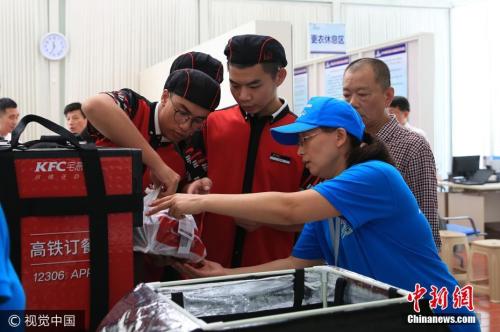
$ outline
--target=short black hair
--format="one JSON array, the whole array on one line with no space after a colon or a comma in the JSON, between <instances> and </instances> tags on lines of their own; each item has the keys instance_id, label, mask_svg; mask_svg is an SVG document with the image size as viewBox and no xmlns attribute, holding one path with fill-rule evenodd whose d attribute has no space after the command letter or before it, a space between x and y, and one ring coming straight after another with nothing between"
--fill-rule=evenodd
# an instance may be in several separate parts
<instances>
[{"instance_id":1,"label":"short black hair","mask_svg":"<svg viewBox=\"0 0 500 332\"><path fill-rule=\"evenodd\" d=\"M365 65L367 65L371 67L374 73L376 83L380 86L385 90L391 86L390 73L388 66L382 61L378 59L374 58L362 58L354 61L347 66L345 73L349 71L355 71L359 69Z\"/></svg>"},{"instance_id":2,"label":"short black hair","mask_svg":"<svg viewBox=\"0 0 500 332\"><path fill-rule=\"evenodd\" d=\"M65 106L64 110L64 114L66 117L68 113L75 111L80 111L84 118L86 118L86 117L82 110L82 104L79 102L74 102Z\"/></svg>"},{"instance_id":3,"label":"short black hair","mask_svg":"<svg viewBox=\"0 0 500 332\"><path fill-rule=\"evenodd\" d=\"M6 109L11 108L17 108L17 105L15 101L9 98L0 98L0 111L1 113L5 113Z\"/></svg>"},{"instance_id":4,"label":"short black hair","mask_svg":"<svg viewBox=\"0 0 500 332\"><path fill-rule=\"evenodd\" d=\"M398 108L402 111L410 112L410 105L408 101L405 97L401 96L395 96L392 101L390 105L390 107L393 107Z\"/></svg>"}]
</instances>

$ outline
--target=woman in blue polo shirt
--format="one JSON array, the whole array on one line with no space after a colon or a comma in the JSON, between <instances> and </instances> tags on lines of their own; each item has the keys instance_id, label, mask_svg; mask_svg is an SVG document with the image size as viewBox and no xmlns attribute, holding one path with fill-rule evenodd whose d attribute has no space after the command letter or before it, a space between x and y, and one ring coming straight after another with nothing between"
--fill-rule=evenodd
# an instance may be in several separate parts
<instances>
[{"instance_id":1,"label":"woman in blue polo shirt","mask_svg":"<svg viewBox=\"0 0 500 332\"><path fill-rule=\"evenodd\" d=\"M24 292L18 277L11 263L9 255L10 249L9 235L3 210L0 205L0 310L25 310L25 297Z\"/></svg>"},{"instance_id":2,"label":"woman in blue polo shirt","mask_svg":"<svg viewBox=\"0 0 500 332\"><path fill-rule=\"evenodd\" d=\"M365 127L359 114L346 102L326 97L314 97L308 103L302 115L292 124L273 129L273 138L282 144L299 144L298 152L310 173L326 180L309 190L295 193L278 193L274 192L239 195L175 195L163 198L153 203L151 213L170 207L170 213L176 216L189 213L194 214L206 211L271 224L306 224L290 257L257 266L234 269L226 269L213 262L205 261L202 267L196 268L186 264L176 264L176 268L191 276L206 276L307 267L326 263L344 268L410 291L414 290L417 283L426 289L428 299L433 285L439 290L445 287L448 292L448 307L443 311L449 314L474 315L466 307L453 309L453 292L458 284L439 257L428 222L420 210L414 197L397 169L392 166L388 152L384 145L364 132ZM479 331L479 323L464 325L449 325L454 330Z\"/></svg>"}]
</instances>

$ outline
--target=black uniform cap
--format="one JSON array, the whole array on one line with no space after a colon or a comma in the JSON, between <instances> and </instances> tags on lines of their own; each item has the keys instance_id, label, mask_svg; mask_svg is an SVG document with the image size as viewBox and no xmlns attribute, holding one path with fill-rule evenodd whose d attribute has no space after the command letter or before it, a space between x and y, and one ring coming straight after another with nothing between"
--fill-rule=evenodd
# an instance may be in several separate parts
<instances>
[{"instance_id":1,"label":"black uniform cap","mask_svg":"<svg viewBox=\"0 0 500 332\"><path fill-rule=\"evenodd\" d=\"M244 65L253 65L268 62L276 63L283 67L286 67L287 63L285 51L281 43L272 37L260 35L239 35L231 38L225 48L224 53L226 56L229 63Z\"/></svg>"},{"instance_id":2,"label":"black uniform cap","mask_svg":"<svg viewBox=\"0 0 500 332\"><path fill-rule=\"evenodd\" d=\"M211 111L216 109L220 101L220 87L219 83L206 74L198 70L192 69L181 69L173 72L169 75L165 83L164 88L171 92Z\"/></svg>"},{"instance_id":3,"label":"black uniform cap","mask_svg":"<svg viewBox=\"0 0 500 332\"><path fill-rule=\"evenodd\" d=\"M221 62L208 54L200 52L188 52L177 57L172 64L170 69L170 73L176 70L183 69L196 69L201 71L205 73L211 77L218 82L222 84L223 78L223 66Z\"/></svg>"}]
</instances>

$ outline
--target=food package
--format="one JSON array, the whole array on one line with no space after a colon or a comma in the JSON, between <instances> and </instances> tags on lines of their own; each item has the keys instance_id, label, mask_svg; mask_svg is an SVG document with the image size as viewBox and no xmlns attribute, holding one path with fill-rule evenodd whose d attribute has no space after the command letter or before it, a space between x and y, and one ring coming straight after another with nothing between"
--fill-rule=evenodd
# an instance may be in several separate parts
<instances>
[{"instance_id":1,"label":"food package","mask_svg":"<svg viewBox=\"0 0 500 332\"><path fill-rule=\"evenodd\" d=\"M144 215L143 226L134 229L134 251L157 255L166 256L193 263L198 263L206 257L206 249L200 238L201 234L192 215L187 215L180 219L177 219L169 215L167 209L150 216ZM144 199L145 212L149 209L149 203L158 197L158 189L148 192Z\"/></svg>"}]
</instances>

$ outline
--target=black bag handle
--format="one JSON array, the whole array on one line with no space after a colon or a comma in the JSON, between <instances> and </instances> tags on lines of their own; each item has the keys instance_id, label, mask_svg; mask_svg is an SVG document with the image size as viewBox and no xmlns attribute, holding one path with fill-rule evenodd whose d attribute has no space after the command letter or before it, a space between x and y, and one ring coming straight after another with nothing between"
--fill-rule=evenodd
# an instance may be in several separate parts
<instances>
[{"instance_id":1,"label":"black bag handle","mask_svg":"<svg viewBox=\"0 0 500 332\"><path fill-rule=\"evenodd\" d=\"M19 140L20 136L25 129L28 124L32 122L35 122L41 125L55 133L59 135L72 144L75 148L81 149L82 147L79 142L77 138L69 131L63 127L49 120L34 114L28 114L21 119L18 124L15 128L12 133L11 140L10 144L12 149L17 148L19 144Z\"/></svg>"}]
</instances>

